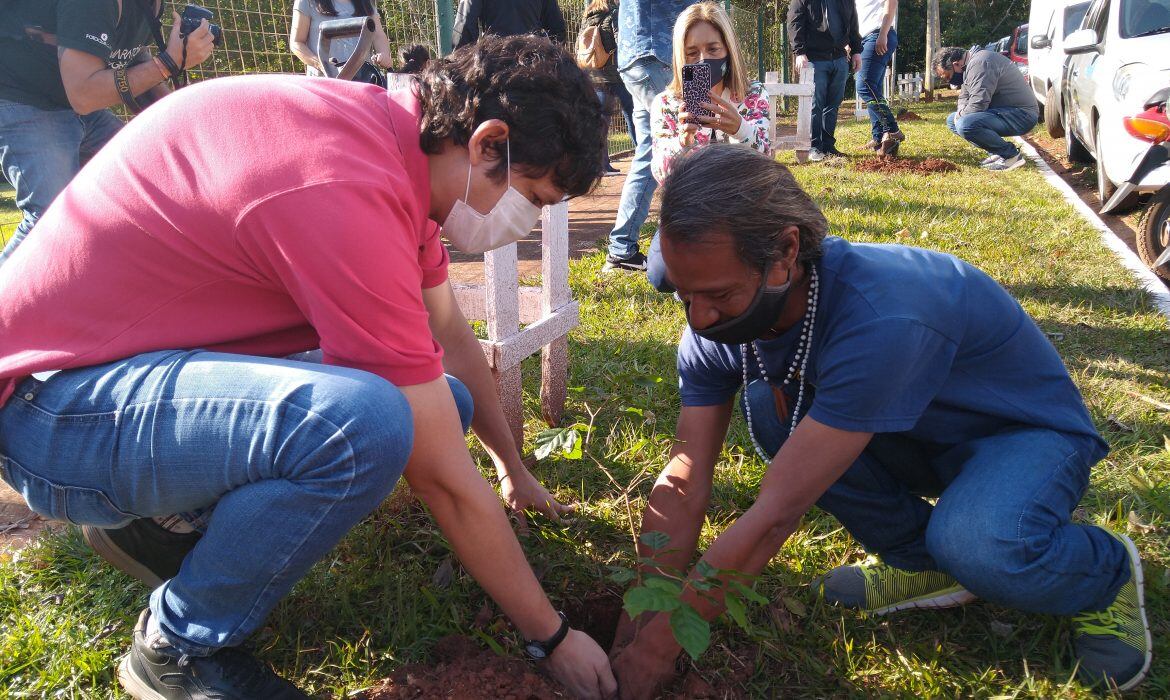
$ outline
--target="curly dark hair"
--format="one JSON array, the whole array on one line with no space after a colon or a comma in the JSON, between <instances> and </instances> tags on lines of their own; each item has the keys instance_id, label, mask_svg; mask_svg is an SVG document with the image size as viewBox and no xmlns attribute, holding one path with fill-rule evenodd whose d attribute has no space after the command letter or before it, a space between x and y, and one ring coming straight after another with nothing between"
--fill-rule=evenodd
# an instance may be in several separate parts
<instances>
[{"instance_id":1,"label":"curly dark hair","mask_svg":"<svg viewBox=\"0 0 1170 700\"><path fill-rule=\"evenodd\" d=\"M457 145L466 145L475 128L488 119L500 119L509 125L511 163L528 177L541 178L552 172L556 186L572 196L586 194L604 174L603 152L608 134L604 111L591 82L567 52L544 37L532 35L501 36L485 35L475 43L459 48L448 56L428 62L420 76L417 92L421 103L420 141L424 153L439 153L448 139ZM490 144L499 163L488 174L497 181L505 179L505 141Z\"/></svg>"},{"instance_id":2,"label":"curly dark hair","mask_svg":"<svg viewBox=\"0 0 1170 700\"><path fill-rule=\"evenodd\" d=\"M779 234L789 225L799 228L798 262L807 265L820 259L823 253L822 242L829 229L827 220L784 165L742 144L713 144L706 147L686 151L675 159L662 188L660 224L661 234L677 242L701 242L715 235L728 234L733 238L738 258L748 267L761 270L786 252Z\"/></svg>"}]
</instances>

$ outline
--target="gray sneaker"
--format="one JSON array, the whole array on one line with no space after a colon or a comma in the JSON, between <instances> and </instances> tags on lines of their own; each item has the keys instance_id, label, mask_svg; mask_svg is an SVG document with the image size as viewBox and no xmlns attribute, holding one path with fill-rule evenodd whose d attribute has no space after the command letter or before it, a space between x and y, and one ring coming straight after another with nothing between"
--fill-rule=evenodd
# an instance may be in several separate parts
<instances>
[{"instance_id":1,"label":"gray sneaker","mask_svg":"<svg viewBox=\"0 0 1170 700\"><path fill-rule=\"evenodd\" d=\"M814 589L828 602L878 615L914 608L945 608L963 605L976 598L952 577L939 571L912 572L899 569L884 563L875 555L858 564L838 566L814 583Z\"/></svg>"},{"instance_id":2,"label":"gray sneaker","mask_svg":"<svg viewBox=\"0 0 1170 700\"><path fill-rule=\"evenodd\" d=\"M1009 158L1003 159L984 166L984 169L991 171L1009 171L1024 166L1026 162L1022 154L1018 152L1017 154Z\"/></svg>"},{"instance_id":3,"label":"gray sneaker","mask_svg":"<svg viewBox=\"0 0 1170 700\"><path fill-rule=\"evenodd\" d=\"M1072 618L1074 630L1073 642L1075 655L1079 664L1078 673L1083 682L1090 685L1105 684L1120 691L1126 691L1138 685L1147 675L1152 659L1152 647L1151 634L1144 603L1144 582L1140 556L1133 542L1124 534L1110 533L1124 544L1128 554L1131 574L1129 581L1122 586L1113 602L1103 611L1082 612Z\"/></svg>"},{"instance_id":4,"label":"gray sneaker","mask_svg":"<svg viewBox=\"0 0 1170 700\"><path fill-rule=\"evenodd\" d=\"M808 157L809 161L814 162L822 162L825 158L825 154L819 149L814 148L809 151Z\"/></svg>"},{"instance_id":5,"label":"gray sneaker","mask_svg":"<svg viewBox=\"0 0 1170 700\"><path fill-rule=\"evenodd\" d=\"M986 158L981 161L980 166L985 168L993 163L999 162L1003 160L1002 156L992 154Z\"/></svg>"}]
</instances>

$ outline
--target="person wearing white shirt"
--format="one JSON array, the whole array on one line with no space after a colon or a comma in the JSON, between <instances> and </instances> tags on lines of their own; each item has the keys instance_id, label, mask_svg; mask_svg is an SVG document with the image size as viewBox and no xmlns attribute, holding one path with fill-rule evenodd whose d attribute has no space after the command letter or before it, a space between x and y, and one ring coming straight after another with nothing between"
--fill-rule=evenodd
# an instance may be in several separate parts
<instances>
[{"instance_id":1,"label":"person wearing white shirt","mask_svg":"<svg viewBox=\"0 0 1170 700\"><path fill-rule=\"evenodd\" d=\"M898 35L894 25L897 12L898 0L855 0L860 33L862 37L861 68L855 74L857 94L867 107L872 127L872 139L866 146L884 156L893 156L897 154L899 146L905 138L884 96L884 77L898 43Z\"/></svg>"}]
</instances>

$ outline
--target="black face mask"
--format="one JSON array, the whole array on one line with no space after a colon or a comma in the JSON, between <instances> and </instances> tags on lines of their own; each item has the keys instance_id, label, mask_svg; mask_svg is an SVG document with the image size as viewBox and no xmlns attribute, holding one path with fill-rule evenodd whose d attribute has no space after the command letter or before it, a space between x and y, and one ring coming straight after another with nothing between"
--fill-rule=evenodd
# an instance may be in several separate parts
<instances>
[{"instance_id":1,"label":"black face mask","mask_svg":"<svg viewBox=\"0 0 1170 700\"><path fill-rule=\"evenodd\" d=\"M718 59L705 59L701 62L710 66L711 70L711 82L713 86L721 82L725 78L728 67L728 60L726 57Z\"/></svg>"},{"instance_id":2,"label":"black face mask","mask_svg":"<svg viewBox=\"0 0 1170 700\"><path fill-rule=\"evenodd\" d=\"M754 341L770 330L780 317L791 290L791 270L788 280L780 287L767 287L767 278L772 266L770 262L763 274L760 287L749 306L739 316L703 329L697 329L691 324L692 330L701 337L722 344L737 345ZM689 303L686 307L688 323L690 325Z\"/></svg>"}]
</instances>

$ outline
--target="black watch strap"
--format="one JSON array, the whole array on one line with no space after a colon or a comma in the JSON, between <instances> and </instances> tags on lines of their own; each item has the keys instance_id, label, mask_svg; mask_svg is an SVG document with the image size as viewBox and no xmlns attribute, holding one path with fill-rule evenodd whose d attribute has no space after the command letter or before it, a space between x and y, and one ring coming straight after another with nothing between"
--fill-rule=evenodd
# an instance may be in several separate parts
<instances>
[{"instance_id":1,"label":"black watch strap","mask_svg":"<svg viewBox=\"0 0 1170 700\"><path fill-rule=\"evenodd\" d=\"M142 106L136 100L131 90L126 66L122 65L113 69L115 86L121 100L124 104L131 112L136 114L142 110Z\"/></svg>"},{"instance_id":2,"label":"black watch strap","mask_svg":"<svg viewBox=\"0 0 1170 700\"><path fill-rule=\"evenodd\" d=\"M559 611L557 613L561 620L561 624L557 631L548 640L542 641L526 640L524 646L525 654L531 659L537 661L542 661L552 655L556 648L565 638L570 628L567 618L564 613Z\"/></svg>"}]
</instances>

